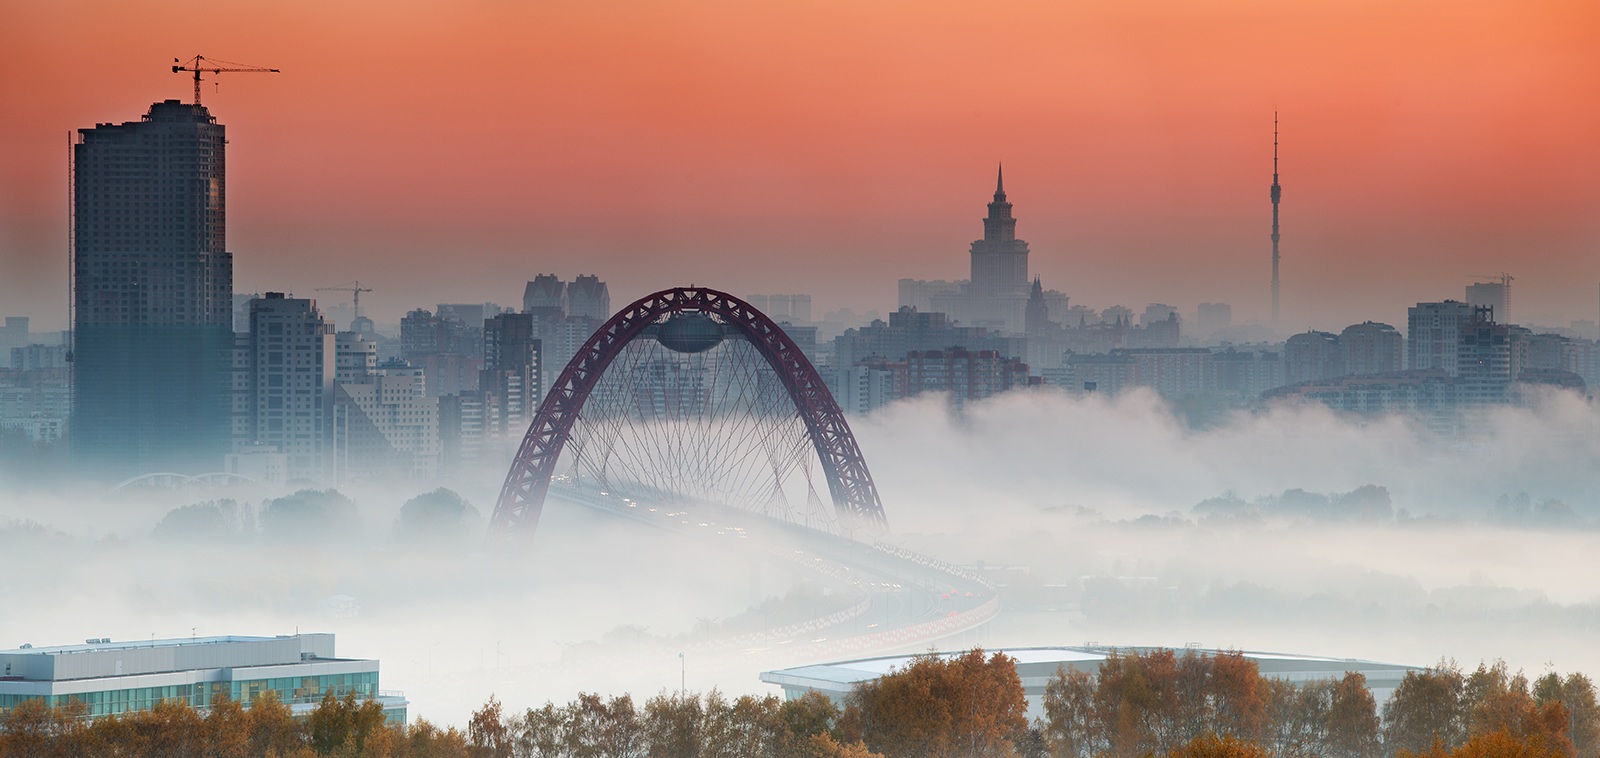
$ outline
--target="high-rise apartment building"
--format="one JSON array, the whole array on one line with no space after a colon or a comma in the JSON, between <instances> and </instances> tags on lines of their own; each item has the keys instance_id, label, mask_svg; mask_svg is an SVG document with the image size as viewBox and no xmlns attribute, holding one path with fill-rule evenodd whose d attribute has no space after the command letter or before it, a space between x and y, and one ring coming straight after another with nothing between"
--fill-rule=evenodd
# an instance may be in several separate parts
<instances>
[{"instance_id":1,"label":"high-rise apartment building","mask_svg":"<svg viewBox=\"0 0 1600 758\"><path fill-rule=\"evenodd\" d=\"M338 468L340 478L389 478L397 476L426 481L437 475L440 461L439 399L428 395L424 370L398 361L382 363L360 382L336 385L335 400Z\"/></svg>"},{"instance_id":2,"label":"high-rise apartment building","mask_svg":"<svg viewBox=\"0 0 1600 758\"><path fill-rule=\"evenodd\" d=\"M1492 308L1492 317L1495 322L1505 324L1513 323L1511 316L1511 288L1512 276L1502 275L1497 282L1480 282L1469 285L1465 288L1465 302L1474 308L1487 307Z\"/></svg>"},{"instance_id":3,"label":"high-rise apartment building","mask_svg":"<svg viewBox=\"0 0 1600 758\"><path fill-rule=\"evenodd\" d=\"M565 315L567 306L566 285L555 274L539 274L526 283L523 298L523 312L536 312L554 309Z\"/></svg>"},{"instance_id":4,"label":"high-rise apartment building","mask_svg":"<svg viewBox=\"0 0 1600 758\"><path fill-rule=\"evenodd\" d=\"M610 318L612 314L609 292L606 283L600 280L597 275L577 275L575 280L566 287L567 305L567 316L594 319L602 322Z\"/></svg>"},{"instance_id":5,"label":"high-rise apartment building","mask_svg":"<svg viewBox=\"0 0 1600 758\"><path fill-rule=\"evenodd\" d=\"M1490 306L1476 308L1473 320L1463 327L1458 344L1459 353L1456 377L1456 400L1459 407L1479 407L1505 402L1511 382L1516 378L1519 361L1514 358L1516 327L1494 322Z\"/></svg>"},{"instance_id":6,"label":"high-rise apartment building","mask_svg":"<svg viewBox=\"0 0 1600 758\"><path fill-rule=\"evenodd\" d=\"M1369 321L1347 327L1340 333L1338 341L1344 356L1344 373L1352 375L1364 375L1396 372L1402 369L1403 337L1392 325Z\"/></svg>"},{"instance_id":7,"label":"high-rise apartment building","mask_svg":"<svg viewBox=\"0 0 1600 758\"><path fill-rule=\"evenodd\" d=\"M542 343L536 335L533 314L501 314L484 322L484 369L480 372L479 391L494 396L495 401L485 404L495 412L485 416L486 432L492 437L513 437L519 440L528 428L541 397L541 363Z\"/></svg>"},{"instance_id":8,"label":"high-rise apartment building","mask_svg":"<svg viewBox=\"0 0 1600 758\"><path fill-rule=\"evenodd\" d=\"M262 451L269 446L284 456L285 475L288 480L325 481L329 476L336 362L335 329L317 308L315 300L285 297L283 293L267 292L264 298L253 300L250 306L250 332L240 339L245 355L234 364L244 371L244 380L234 383L245 395L234 407L243 417L235 421L235 451Z\"/></svg>"},{"instance_id":9,"label":"high-rise apartment building","mask_svg":"<svg viewBox=\"0 0 1600 758\"><path fill-rule=\"evenodd\" d=\"M225 129L203 106L169 100L154 104L140 121L81 129L73 149L73 312L74 398L70 440L75 461L93 475L110 478L151 471L199 472L219 469L231 438L232 258L225 245Z\"/></svg>"},{"instance_id":10,"label":"high-rise apartment building","mask_svg":"<svg viewBox=\"0 0 1600 758\"><path fill-rule=\"evenodd\" d=\"M1442 302L1422 302L1408 310L1407 350L1407 369L1414 370L1440 368L1453 377L1457 375L1460 342L1463 331L1473 320L1473 308L1468 303L1447 300Z\"/></svg>"},{"instance_id":11,"label":"high-rise apartment building","mask_svg":"<svg viewBox=\"0 0 1600 758\"><path fill-rule=\"evenodd\" d=\"M1290 384L1334 378L1346 374L1344 354L1338 337L1330 333L1313 330L1291 336L1286 340L1283 353L1286 383Z\"/></svg>"}]
</instances>

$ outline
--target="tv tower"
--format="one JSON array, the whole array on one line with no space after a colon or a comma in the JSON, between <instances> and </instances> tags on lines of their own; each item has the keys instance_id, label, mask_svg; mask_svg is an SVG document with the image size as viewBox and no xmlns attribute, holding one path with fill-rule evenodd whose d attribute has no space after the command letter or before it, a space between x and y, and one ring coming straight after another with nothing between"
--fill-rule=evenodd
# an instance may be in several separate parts
<instances>
[{"instance_id":1,"label":"tv tower","mask_svg":"<svg viewBox=\"0 0 1600 758\"><path fill-rule=\"evenodd\" d=\"M1271 307L1272 323L1275 330L1279 326L1280 304L1280 290L1279 267L1280 259L1279 242L1280 238L1279 227L1279 206L1281 194L1278 171L1278 113L1274 111L1273 164L1273 178L1270 192L1272 207L1272 228L1271 232L1272 250Z\"/></svg>"}]
</instances>

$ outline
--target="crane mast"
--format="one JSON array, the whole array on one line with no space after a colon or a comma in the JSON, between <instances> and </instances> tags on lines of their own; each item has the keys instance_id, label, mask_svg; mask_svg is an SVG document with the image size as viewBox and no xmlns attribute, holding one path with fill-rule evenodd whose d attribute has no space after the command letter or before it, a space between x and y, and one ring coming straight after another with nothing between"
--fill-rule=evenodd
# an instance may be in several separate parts
<instances>
[{"instance_id":1,"label":"crane mast","mask_svg":"<svg viewBox=\"0 0 1600 758\"><path fill-rule=\"evenodd\" d=\"M175 57L172 73L192 72L194 102L197 106L201 104L201 89L202 73L213 74L246 72L263 73L280 73L279 69L249 66L212 59L207 59L203 56L197 55L185 64Z\"/></svg>"}]
</instances>

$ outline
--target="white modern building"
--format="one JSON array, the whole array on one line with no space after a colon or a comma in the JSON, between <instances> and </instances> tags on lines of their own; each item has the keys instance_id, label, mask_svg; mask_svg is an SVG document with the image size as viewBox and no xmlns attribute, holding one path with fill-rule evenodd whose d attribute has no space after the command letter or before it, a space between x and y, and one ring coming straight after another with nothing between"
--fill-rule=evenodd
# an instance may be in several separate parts
<instances>
[{"instance_id":1,"label":"white modern building","mask_svg":"<svg viewBox=\"0 0 1600 758\"><path fill-rule=\"evenodd\" d=\"M42 699L59 708L75 701L86 706L90 718L150 709L162 701L179 701L201 711L225 698L246 706L271 691L298 717L309 715L329 692L339 698L353 692L359 699L379 701L390 724L406 722L408 702L402 694L380 690L379 661L336 656L333 633L310 633L269 637L227 636L113 642L108 639L90 639L81 645L0 650L0 714L28 700Z\"/></svg>"},{"instance_id":2,"label":"white modern building","mask_svg":"<svg viewBox=\"0 0 1600 758\"><path fill-rule=\"evenodd\" d=\"M1416 667L1359 660L1240 651L1243 657L1255 662L1262 676L1299 683L1341 678L1348 672L1364 674L1368 688L1380 706L1391 696L1407 672L1422 670ZM760 681L782 687L786 699L796 699L813 690L840 703L857 684L873 680L906 667L912 662L913 656L901 655L804 666L760 673ZM1046 686L1062 667L1094 675L1109 653L1150 653L1154 648L1084 646L1080 647L1039 647L1003 649L988 652L1002 653L1014 659L1028 705L1029 718L1043 717L1043 698ZM1185 648L1176 652L1180 655L1191 652L1201 655L1216 655L1224 650ZM947 657L956 657L966 652L938 653Z\"/></svg>"}]
</instances>

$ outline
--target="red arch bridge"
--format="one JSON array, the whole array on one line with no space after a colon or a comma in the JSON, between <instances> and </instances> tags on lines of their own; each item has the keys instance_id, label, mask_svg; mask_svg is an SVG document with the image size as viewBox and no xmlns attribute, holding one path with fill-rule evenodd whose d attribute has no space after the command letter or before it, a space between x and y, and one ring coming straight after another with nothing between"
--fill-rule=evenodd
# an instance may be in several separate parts
<instances>
[{"instance_id":1,"label":"red arch bridge","mask_svg":"<svg viewBox=\"0 0 1600 758\"><path fill-rule=\"evenodd\" d=\"M743 300L712 289L691 286L661 290L620 309L586 341L545 394L505 481L489 527L496 536L529 536L534 530L553 480L657 503L695 501L734 506L825 530L887 527L874 482L842 411L801 349L776 323ZM818 489L827 490L833 509L822 504Z\"/></svg>"}]
</instances>

